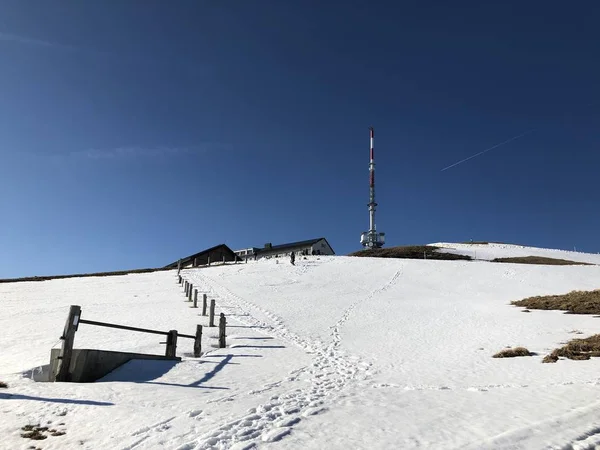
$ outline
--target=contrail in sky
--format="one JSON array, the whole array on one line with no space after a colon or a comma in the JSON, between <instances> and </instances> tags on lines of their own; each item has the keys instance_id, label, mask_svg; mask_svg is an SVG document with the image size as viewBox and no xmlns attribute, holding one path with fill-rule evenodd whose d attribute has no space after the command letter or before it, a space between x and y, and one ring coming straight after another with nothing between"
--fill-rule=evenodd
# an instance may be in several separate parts
<instances>
[{"instance_id":1,"label":"contrail in sky","mask_svg":"<svg viewBox=\"0 0 600 450\"><path fill-rule=\"evenodd\" d=\"M25 36L17 35L6 33L0 31L0 41L8 41L23 44L40 46L67 49L76 49L75 47L71 46L48 41L30 38Z\"/></svg>"},{"instance_id":2,"label":"contrail in sky","mask_svg":"<svg viewBox=\"0 0 600 450\"><path fill-rule=\"evenodd\" d=\"M463 163L471 159L481 155L496 148L506 144L522 137L536 130L534 128L516 136L512 137L509 139L484 150L478 153L468 157L449 166L442 169L441 172L451 168Z\"/></svg>"}]
</instances>

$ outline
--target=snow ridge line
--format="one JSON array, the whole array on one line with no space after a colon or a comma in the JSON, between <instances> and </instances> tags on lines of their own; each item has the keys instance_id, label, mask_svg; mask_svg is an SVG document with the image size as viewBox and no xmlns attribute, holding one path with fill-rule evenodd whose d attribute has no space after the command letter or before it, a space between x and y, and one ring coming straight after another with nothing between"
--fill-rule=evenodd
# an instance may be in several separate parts
<instances>
[{"instance_id":1,"label":"snow ridge line","mask_svg":"<svg viewBox=\"0 0 600 450\"><path fill-rule=\"evenodd\" d=\"M275 325L262 322L249 314L235 319L249 326L263 326L263 332L300 346L308 353L316 355L310 366L292 371L291 376L282 381L270 384L263 392L275 386L296 382L302 375L308 375L309 379L304 381L310 383L308 387L292 389L281 396L272 396L267 402L249 410L246 416L229 422L178 448L178 450L202 450L211 448L218 449L246 449L252 447L259 438L265 442L276 442L291 432L293 426L304 418L326 411L325 400L336 398L350 383L368 380L370 363L363 362L358 358L348 358L337 349L340 341L334 339L328 346L319 341L310 341L302 338L285 327L283 320L273 313L235 294L217 282L198 273L194 280L196 285L202 285L224 302L223 306L228 309L228 305L240 308L240 305L263 314L273 321ZM377 292L385 289L398 278L399 273L383 287L373 292L356 304L372 298ZM347 309L338 323L342 325L347 319L356 305Z\"/></svg>"}]
</instances>

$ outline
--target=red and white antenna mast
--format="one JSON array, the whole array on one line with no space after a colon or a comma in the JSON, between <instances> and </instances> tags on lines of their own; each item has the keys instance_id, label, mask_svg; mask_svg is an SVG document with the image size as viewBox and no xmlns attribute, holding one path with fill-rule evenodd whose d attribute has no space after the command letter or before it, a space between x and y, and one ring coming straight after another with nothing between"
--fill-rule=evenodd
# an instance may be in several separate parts
<instances>
[{"instance_id":1,"label":"red and white antenna mast","mask_svg":"<svg viewBox=\"0 0 600 450\"><path fill-rule=\"evenodd\" d=\"M374 128L370 126L370 151L369 174L369 201L368 205L369 213L369 231L361 233L361 244L367 248L378 248L382 247L385 241L385 233L376 233L375 214L377 204L375 200L375 172L374 149Z\"/></svg>"}]
</instances>

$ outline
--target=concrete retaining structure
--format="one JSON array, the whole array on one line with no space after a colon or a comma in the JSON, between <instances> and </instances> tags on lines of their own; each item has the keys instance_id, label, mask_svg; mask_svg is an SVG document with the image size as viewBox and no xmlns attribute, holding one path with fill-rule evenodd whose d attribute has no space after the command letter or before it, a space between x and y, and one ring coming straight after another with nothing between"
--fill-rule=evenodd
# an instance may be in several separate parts
<instances>
[{"instance_id":1,"label":"concrete retaining structure","mask_svg":"<svg viewBox=\"0 0 600 450\"><path fill-rule=\"evenodd\" d=\"M98 380L122 365L134 359L151 360L182 361L180 357L168 357L160 355L155 355L91 349L73 349L72 353L72 357L69 369L69 382L92 382ZM60 353L60 349L51 349L50 374L50 381L55 381L58 369L58 357Z\"/></svg>"}]
</instances>

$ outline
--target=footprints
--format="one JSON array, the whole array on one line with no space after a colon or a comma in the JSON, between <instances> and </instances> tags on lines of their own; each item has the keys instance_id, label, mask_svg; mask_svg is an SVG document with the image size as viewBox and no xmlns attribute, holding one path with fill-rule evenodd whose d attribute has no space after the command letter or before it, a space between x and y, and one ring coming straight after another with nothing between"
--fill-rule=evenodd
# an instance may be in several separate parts
<instances>
[{"instance_id":1,"label":"footprints","mask_svg":"<svg viewBox=\"0 0 600 450\"><path fill-rule=\"evenodd\" d=\"M263 442L276 442L278 441L291 432L291 428L287 427L276 429L275 429L268 432L262 435L262 438L261 438Z\"/></svg>"},{"instance_id":2,"label":"footprints","mask_svg":"<svg viewBox=\"0 0 600 450\"><path fill-rule=\"evenodd\" d=\"M209 400L205 403L209 404L212 403L216 403L229 402L235 400L235 398L238 396L234 394L234 395L221 397L211 400Z\"/></svg>"},{"instance_id":3,"label":"footprints","mask_svg":"<svg viewBox=\"0 0 600 450\"><path fill-rule=\"evenodd\" d=\"M247 326L259 328L265 334L294 344L313 356L311 365L291 371L285 379L264 385L261 389L252 390L248 394L260 394L269 390L302 380L308 382L308 386L291 390L284 394L272 396L268 401L250 410L241 418L223 425L199 438L184 448L202 449L223 448L240 450L254 448L256 441L269 442L277 442L292 432L294 427L304 419L327 412L326 401L330 401L340 395L343 389L351 383L366 380L370 377L371 364L356 357L349 357L339 348L341 343L340 329L358 305L394 284L401 274L398 270L388 283L346 309L338 322L332 327L331 340L327 343L317 340L305 339L290 331L280 317L265 309L242 298L216 282L199 273L195 275L194 284L205 286L215 297L219 298L224 309L243 310L245 314L237 314L235 319ZM268 324L256 318L248 311L253 311L269 320ZM224 397L213 401L228 401L234 397Z\"/></svg>"},{"instance_id":4,"label":"footprints","mask_svg":"<svg viewBox=\"0 0 600 450\"><path fill-rule=\"evenodd\" d=\"M284 427L292 427L292 426L297 424L301 421L300 417L294 417L290 418L285 418L278 421L274 423L274 426L279 428Z\"/></svg>"},{"instance_id":5,"label":"footprints","mask_svg":"<svg viewBox=\"0 0 600 450\"><path fill-rule=\"evenodd\" d=\"M329 376L318 380L319 385L313 383L308 388L292 390L282 395L274 395L266 402L248 410L246 415L238 419L223 425L217 429L201 437L193 448L197 449L222 448L252 448L256 439L265 442L276 442L292 432L294 426L298 425L303 419L325 412L324 399L345 384L334 365L327 363L324 356L320 356L310 368L317 371L324 370ZM294 372L297 376L310 373L308 367ZM267 389L283 383L279 382L266 385Z\"/></svg>"},{"instance_id":6,"label":"footprints","mask_svg":"<svg viewBox=\"0 0 600 450\"><path fill-rule=\"evenodd\" d=\"M396 282L401 275L402 271L401 269L396 271L392 277L385 285L380 288L373 291L366 297L355 302L347 308L344 312L342 316L335 325L331 327L332 329L331 337L335 348L337 348L341 342L341 337L340 330L343 324L351 317L352 313L356 307L366 301L370 300L376 295L387 290L396 283Z\"/></svg>"},{"instance_id":7,"label":"footprints","mask_svg":"<svg viewBox=\"0 0 600 450\"><path fill-rule=\"evenodd\" d=\"M595 449L600 443L600 427L596 426L584 431L578 436L574 440L568 447L564 447L573 450L580 450Z\"/></svg>"},{"instance_id":8,"label":"footprints","mask_svg":"<svg viewBox=\"0 0 600 450\"><path fill-rule=\"evenodd\" d=\"M216 430L204 436L203 440L194 448L198 449L219 448L237 448L242 449L251 448L255 445L247 441L259 438L264 442L275 442L291 432L292 426L300 422L300 417L289 415L301 410L290 404L279 404L276 399L273 403L261 405L254 411L250 410L248 415L222 426ZM287 402L294 402L291 397Z\"/></svg>"},{"instance_id":9,"label":"footprints","mask_svg":"<svg viewBox=\"0 0 600 450\"><path fill-rule=\"evenodd\" d=\"M170 418L150 426L144 427L132 433L131 436L137 436L148 432L152 430L161 431L168 430L171 426L167 424L176 418L175 416L174 416Z\"/></svg>"},{"instance_id":10,"label":"footprints","mask_svg":"<svg viewBox=\"0 0 600 450\"><path fill-rule=\"evenodd\" d=\"M203 410L197 409L196 409L188 412L188 417L193 418L198 418L198 416L202 414Z\"/></svg>"},{"instance_id":11,"label":"footprints","mask_svg":"<svg viewBox=\"0 0 600 450\"><path fill-rule=\"evenodd\" d=\"M152 435L156 436L156 435L168 430L171 428L170 422L172 422L178 416L174 416L167 419L145 427L140 428L132 433L131 436L137 438L133 443L122 448L122 450L132 450L152 437Z\"/></svg>"},{"instance_id":12,"label":"footprints","mask_svg":"<svg viewBox=\"0 0 600 450\"><path fill-rule=\"evenodd\" d=\"M315 407L313 408L309 408L305 410L302 414L303 417L313 416L314 415L319 414L325 411L327 409L323 407Z\"/></svg>"},{"instance_id":13,"label":"footprints","mask_svg":"<svg viewBox=\"0 0 600 450\"><path fill-rule=\"evenodd\" d=\"M230 449L231 450L249 450L257 447L256 446L254 443L245 443L241 442L241 443L234 444Z\"/></svg>"}]
</instances>

